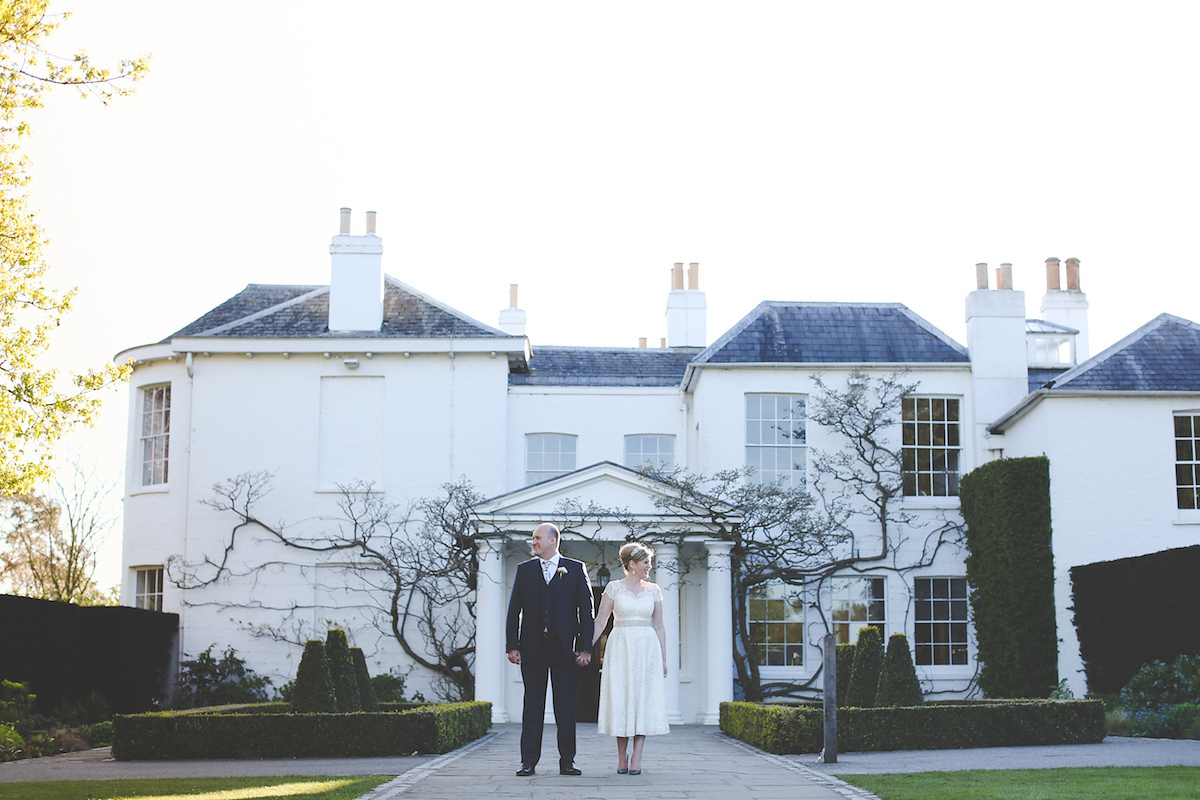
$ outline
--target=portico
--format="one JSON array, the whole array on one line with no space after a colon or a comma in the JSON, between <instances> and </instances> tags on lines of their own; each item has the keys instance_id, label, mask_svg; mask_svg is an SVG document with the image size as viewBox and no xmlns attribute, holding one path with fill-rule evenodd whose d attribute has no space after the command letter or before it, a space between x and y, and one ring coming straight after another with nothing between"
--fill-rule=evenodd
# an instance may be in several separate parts
<instances>
[{"instance_id":1,"label":"portico","mask_svg":"<svg viewBox=\"0 0 1200 800\"><path fill-rule=\"evenodd\" d=\"M616 551L630 538L646 542L656 549L655 569L650 578L663 589L663 608L667 637L667 704L670 723L718 724L720 702L733 699L733 665L730 557L731 543L717 537L703 521L664 514L655 506L654 497L664 495L665 483L611 462L603 462L481 502L474 509L480 532L478 600L476 615L476 699L491 702L495 724L519 719L523 693L519 668L506 661L503 638L507 604L517 564L529 558L528 538L541 522L554 522L563 532L562 553L584 562L598 595L607 574L616 581L622 574Z\"/></svg>"}]
</instances>

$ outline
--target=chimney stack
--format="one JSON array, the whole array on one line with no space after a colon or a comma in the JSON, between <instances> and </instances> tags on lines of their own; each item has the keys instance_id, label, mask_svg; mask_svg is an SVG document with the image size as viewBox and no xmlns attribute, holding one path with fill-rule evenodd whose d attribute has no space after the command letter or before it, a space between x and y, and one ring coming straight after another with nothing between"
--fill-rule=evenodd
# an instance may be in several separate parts
<instances>
[{"instance_id":1,"label":"chimney stack","mask_svg":"<svg viewBox=\"0 0 1200 800\"><path fill-rule=\"evenodd\" d=\"M696 261L689 264L688 275L688 288L684 290L683 271L683 262L675 262L672 271L672 288L668 296L667 311L667 346L672 347L704 347L706 343L706 296L699 290L698 283L699 265Z\"/></svg>"},{"instance_id":2,"label":"chimney stack","mask_svg":"<svg viewBox=\"0 0 1200 800\"><path fill-rule=\"evenodd\" d=\"M978 446L975 456L978 464L989 460L986 445L986 427L1028 394L1025 298L1024 292L1013 290L1011 264L1005 262L996 270L997 290L989 290L986 286L986 264L977 264L976 271L980 287L966 297L966 330L974 397L972 403Z\"/></svg>"},{"instance_id":3,"label":"chimney stack","mask_svg":"<svg viewBox=\"0 0 1200 800\"><path fill-rule=\"evenodd\" d=\"M379 331L383 320L384 283L381 259L382 245L380 238L374 234L374 212L369 212L368 233L360 236L350 235L351 208L341 208L340 213L340 233L332 239L330 248L331 262L331 274L328 327L330 331Z\"/></svg>"},{"instance_id":4,"label":"chimney stack","mask_svg":"<svg viewBox=\"0 0 1200 800\"><path fill-rule=\"evenodd\" d=\"M1057 282L1051 284L1048 279L1047 290L1041 304L1041 315L1044 320L1075 329L1079 332L1074 337L1074 363L1082 363L1090 356L1088 326L1088 311L1089 305L1085 293L1080 290L1080 261L1076 258L1069 258L1065 260L1066 271L1066 289L1061 289ZM1058 259L1048 259L1047 264L1053 261L1057 267Z\"/></svg>"},{"instance_id":5,"label":"chimney stack","mask_svg":"<svg viewBox=\"0 0 1200 800\"><path fill-rule=\"evenodd\" d=\"M1047 290L1058 290L1060 287L1060 262L1058 258L1052 257L1046 259Z\"/></svg>"},{"instance_id":6,"label":"chimney stack","mask_svg":"<svg viewBox=\"0 0 1200 800\"><path fill-rule=\"evenodd\" d=\"M518 307L518 284L510 284L510 304L509 308L501 310L499 317L499 328L507 334L514 336L525 336L527 316L525 312Z\"/></svg>"},{"instance_id":7,"label":"chimney stack","mask_svg":"<svg viewBox=\"0 0 1200 800\"><path fill-rule=\"evenodd\" d=\"M640 337L638 347L641 348L647 348L647 337Z\"/></svg>"}]
</instances>

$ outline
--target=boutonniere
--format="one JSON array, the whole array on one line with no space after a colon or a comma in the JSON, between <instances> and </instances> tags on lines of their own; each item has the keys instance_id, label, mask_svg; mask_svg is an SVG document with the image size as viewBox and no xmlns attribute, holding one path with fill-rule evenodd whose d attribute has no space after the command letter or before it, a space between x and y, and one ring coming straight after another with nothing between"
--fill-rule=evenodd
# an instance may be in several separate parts
<instances>
[{"instance_id":1,"label":"boutonniere","mask_svg":"<svg viewBox=\"0 0 1200 800\"><path fill-rule=\"evenodd\" d=\"M556 576L561 578L567 574L567 569L561 566L556 569Z\"/></svg>"}]
</instances>

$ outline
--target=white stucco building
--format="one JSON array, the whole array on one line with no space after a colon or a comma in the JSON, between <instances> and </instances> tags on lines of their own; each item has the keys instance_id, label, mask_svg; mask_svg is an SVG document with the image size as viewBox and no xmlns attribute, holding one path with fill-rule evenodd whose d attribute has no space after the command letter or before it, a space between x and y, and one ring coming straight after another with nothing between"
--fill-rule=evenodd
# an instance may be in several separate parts
<instances>
[{"instance_id":1,"label":"white stucco building","mask_svg":"<svg viewBox=\"0 0 1200 800\"><path fill-rule=\"evenodd\" d=\"M1183 418L1200 453L1200 331L1192 322L1164 316L1089 361L1085 296L1079 288L1079 262L1067 261L1067 288L1059 288L1059 262L1051 258L1040 319L1028 320L1024 293L1012 290L1010 266L1002 265L992 290L984 264L966 304L968 343L963 347L900 304L762 303L730 330L709 340L697 266L675 265L667 301L668 341L660 348L552 347L527 340L515 290L496 327L476 321L386 275L371 213L363 235L351 235L348 209L333 240L331 282L328 286L251 285L159 343L129 348L117 360L133 359L124 522L122 603L179 612L183 655L232 644L254 669L281 683L293 677L303 638L338 622L365 651L374 673L412 663L387 636L368 623L363 578L353 557L297 553L249 525L227 552L234 520L209 505L214 484L248 472L270 472L270 490L254 507L258 518L308 534L335 520L341 485L366 481L401 506L465 475L489 499L476 508L480 521L503 533L481 545L475 664L477 698L493 701L497 721L520 717L520 671L503 657L503 616L516 564L528 557L527 535L566 499L639 514L660 537L656 578L664 589L670 648L669 703L673 722L716 723L719 703L735 696L728 543L688 520L657 515L652 496L663 488L631 468L647 463L707 474L752 463L761 479L809 485L811 450L837 450L843 443L805 416L815 377L841 389L855 370L882 377L903 369L917 386L894 433L905 455L903 511L912 521L889 563L835 577L799 597L770 589L754 622L768 679L804 680L817 672L825 626L849 642L864 624L909 635L925 690L956 695L971 691L977 669L960 546L946 545L929 558L924 536L957 515L958 476L995 457L1047 454L1051 464L1060 672L1080 694L1084 687L1070 616L1070 566L1197 542L1196 477L1178 445ZM608 519L583 538L567 537L562 550L584 561L598 584L602 567L619 576L616 551L627 530ZM184 591L170 580L172 563L190 565L213 583ZM873 528L856 529L852 548L878 547ZM417 670L409 675L411 688L429 691L428 676ZM1175 383L1154 382L1145 361Z\"/></svg>"}]
</instances>

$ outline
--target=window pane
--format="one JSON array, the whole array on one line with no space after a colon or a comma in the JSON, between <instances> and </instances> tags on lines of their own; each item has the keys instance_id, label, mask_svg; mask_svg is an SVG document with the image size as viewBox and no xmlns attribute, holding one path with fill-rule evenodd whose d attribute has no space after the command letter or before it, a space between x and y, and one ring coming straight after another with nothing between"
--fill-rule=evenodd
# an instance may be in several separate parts
<instances>
[{"instance_id":1,"label":"window pane","mask_svg":"<svg viewBox=\"0 0 1200 800\"><path fill-rule=\"evenodd\" d=\"M959 425L959 400L955 398L903 398L904 413L901 428L901 454L902 490L905 496L956 496L958 492L959 457L961 436Z\"/></svg>"}]
</instances>

